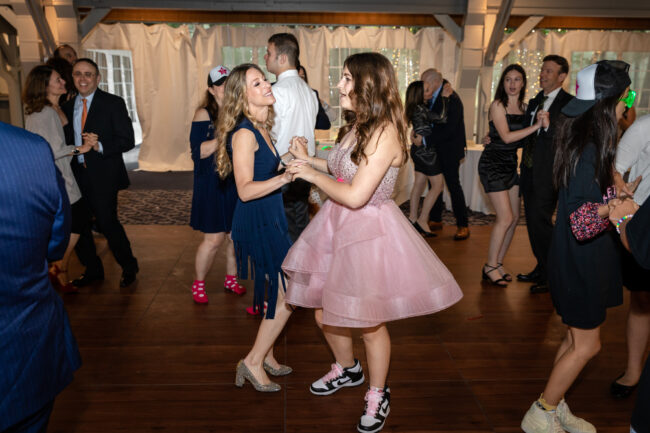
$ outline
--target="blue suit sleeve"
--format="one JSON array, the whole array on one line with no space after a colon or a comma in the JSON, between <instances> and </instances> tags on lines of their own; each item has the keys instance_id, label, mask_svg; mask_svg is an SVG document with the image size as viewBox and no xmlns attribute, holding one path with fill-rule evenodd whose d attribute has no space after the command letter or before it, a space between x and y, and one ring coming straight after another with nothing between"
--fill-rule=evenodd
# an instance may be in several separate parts
<instances>
[{"instance_id":1,"label":"blue suit sleeve","mask_svg":"<svg viewBox=\"0 0 650 433\"><path fill-rule=\"evenodd\" d=\"M65 185L62 177L58 169L55 169L56 180L58 193L58 199L57 208L52 227L50 239L48 243L48 251L47 255L48 261L53 261L61 259L63 257L69 241L71 224L71 213L69 200L65 189Z\"/></svg>"}]
</instances>

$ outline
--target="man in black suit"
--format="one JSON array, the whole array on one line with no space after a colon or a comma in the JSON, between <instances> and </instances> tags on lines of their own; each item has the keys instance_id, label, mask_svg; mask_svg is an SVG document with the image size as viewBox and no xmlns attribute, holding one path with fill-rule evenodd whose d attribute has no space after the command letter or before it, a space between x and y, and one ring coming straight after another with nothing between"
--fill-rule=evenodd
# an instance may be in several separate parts
<instances>
[{"instance_id":1,"label":"man in black suit","mask_svg":"<svg viewBox=\"0 0 650 433\"><path fill-rule=\"evenodd\" d=\"M444 179L451 196L452 208L457 222L457 231L454 237L455 240L463 240L469 238L468 219L464 194L459 180L459 165L465 154L466 140L463 109L463 105L458 95L454 91L446 100L446 122L433 124L432 134L423 138L427 144L434 144L441 163ZM424 86L424 98L431 111L440 115L443 110L443 103L442 90L444 83L441 73L434 69L428 69L422 73L422 79ZM430 213L430 220L441 225L443 207L442 196L440 195Z\"/></svg>"},{"instance_id":2,"label":"man in black suit","mask_svg":"<svg viewBox=\"0 0 650 433\"><path fill-rule=\"evenodd\" d=\"M518 280L535 283L530 289L531 293L548 293L547 278L547 260L553 228L552 217L557 204L557 191L553 184L553 166L555 151L553 144L554 133L562 107L574 98L560 87L570 71L567 59L557 55L549 55L544 58L539 78L542 90L529 103L526 113L529 124L533 123L538 110L549 111L550 127L540 129L538 133L529 136L524 147L520 169L520 188L523 199L529 237L532 249L538 264L531 273L517 275Z\"/></svg>"},{"instance_id":3,"label":"man in black suit","mask_svg":"<svg viewBox=\"0 0 650 433\"><path fill-rule=\"evenodd\" d=\"M117 216L117 198L119 190L128 187L129 181L121 153L131 150L135 143L133 128L123 99L98 89L100 77L97 65L90 59L83 58L76 61L73 67L73 79L79 94L62 107L69 121L65 128L67 143L79 146L83 143L92 143L93 150L73 158L71 163L76 180L96 220L97 226L104 235L115 258L123 270L119 286L126 287L135 281L138 270L138 263L132 252L129 240ZM102 262L97 255L91 230L87 224L88 229L82 233L76 246L77 255L86 269L81 277L73 281L74 286L83 287L97 280L103 280L104 274Z\"/></svg>"}]
</instances>

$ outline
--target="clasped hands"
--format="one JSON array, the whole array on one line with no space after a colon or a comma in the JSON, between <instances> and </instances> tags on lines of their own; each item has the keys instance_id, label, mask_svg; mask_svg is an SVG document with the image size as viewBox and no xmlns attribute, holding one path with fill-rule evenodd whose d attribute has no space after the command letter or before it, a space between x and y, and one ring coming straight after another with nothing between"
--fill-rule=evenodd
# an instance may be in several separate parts
<instances>
[{"instance_id":1,"label":"clasped hands","mask_svg":"<svg viewBox=\"0 0 650 433\"><path fill-rule=\"evenodd\" d=\"M612 224L617 224L620 219L628 215L634 215L639 208L639 206L632 198L635 191L642 179L639 175L634 181L626 183L623 185L618 185L618 198L613 199L608 202L609 212L609 219Z\"/></svg>"},{"instance_id":2,"label":"clasped hands","mask_svg":"<svg viewBox=\"0 0 650 433\"><path fill-rule=\"evenodd\" d=\"M285 176L292 176L286 180L292 181L298 178L311 182L311 178L316 174L316 170L313 169L309 161L310 157L307 150L307 145L308 141L305 137L299 136L294 136L290 141L289 152L295 158L286 163L286 167Z\"/></svg>"},{"instance_id":3,"label":"clasped hands","mask_svg":"<svg viewBox=\"0 0 650 433\"><path fill-rule=\"evenodd\" d=\"M81 153L84 153L88 151L92 148L96 151L99 151L99 142L97 134L88 132L84 132L82 135L83 144L80 148ZM83 150L84 147L87 147L87 150Z\"/></svg>"}]
</instances>

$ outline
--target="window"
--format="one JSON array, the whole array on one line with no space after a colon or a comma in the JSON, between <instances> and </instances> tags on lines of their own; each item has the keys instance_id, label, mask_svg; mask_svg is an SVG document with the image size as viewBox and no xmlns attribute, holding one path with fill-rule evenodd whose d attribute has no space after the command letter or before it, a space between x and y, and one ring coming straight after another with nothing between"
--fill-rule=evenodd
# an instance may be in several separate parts
<instances>
[{"instance_id":1,"label":"window","mask_svg":"<svg viewBox=\"0 0 650 433\"><path fill-rule=\"evenodd\" d=\"M390 60L396 71L399 89L402 100L404 100L406 89L411 82L419 79L419 59L420 55L419 50L409 49L380 49L374 51L383 55ZM341 124L341 110L337 85L342 75L343 65L346 58L350 55L363 52L368 52L370 49L360 48L336 48L330 49L329 58L329 86L330 106L337 111L337 120L333 122L330 131L331 137L335 137Z\"/></svg>"},{"instance_id":2,"label":"window","mask_svg":"<svg viewBox=\"0 0 650 433\"><path fill-rule=\"evenodd\" d=\"M129 115L133 124L136 145L142 143L142 131L137 113L134 86L131 52L124 50L87 50L87 56L97 63L101 78L99 88L109 93L114 94L123 98L126 104Z\"/></svg>"},{"instance_id":3,"label":"window","mask_svg":"<svg viewBox=\"0 0 650 433\"><path fill-rule=\"evenodd\" d=\"M224 66L225 66L231 69L238 65L245 63L252 63L258 65L270 82L275 82L275 77L267 71L264 57L267 49L265 45L264 47L222 47L222 59Z\"/></svg>"},{"instance_id":4,"label":"window","mask_svg":"<svg viewBox=\"0 0 650 433\"><path fill-rule=\"evenodd\" d=\"M577 73L582 69L600 60L617 60L618 56L618 53L610 51L573 51L570 61L570 78L568 87L568 91L572 94L575 94L575 90Z\"/></svg>"}]
</instances>

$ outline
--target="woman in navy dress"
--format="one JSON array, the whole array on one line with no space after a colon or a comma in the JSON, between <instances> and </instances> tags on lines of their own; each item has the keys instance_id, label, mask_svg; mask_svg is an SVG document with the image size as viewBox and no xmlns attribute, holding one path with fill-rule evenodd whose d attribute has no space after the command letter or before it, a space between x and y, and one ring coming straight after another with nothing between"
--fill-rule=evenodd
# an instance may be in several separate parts
<instances>
[{"instance_id":1,"label":"woman in navy dress","mask_svg":"<svg viewBox=\"0 0 650 433\"><path fill-rule=\"evenodd\" d=\"M481 182L496 213L496 219L491 234L487 261L482 270L482 279L498 286L506 286L513 278L503 270L503 260L511 243L520 213L519 178L517 171L517 149L523 146L524 139L531 134L535 133L543 126L548 128L548 112L540 111L533 126L525 126L525 117L526 105L523 101L526 91L526 75L524 70L519 64L511 64L503 71L496 91L495 98L490 107L489 114L489 142L485 147L478 164L478 171Z\"/></svg>"},{"instance_id":2,"label":"woman in navy dress","mask_svg":"<svg viewBox=\"0 0 650 433\"><path fill-rule=\"evenodd\" d=\"M228 69L222 66L217 66L208 74L208 88L206 92L204 104L195 113L190 134L191 153L194 164L194 182L190 226L204 233L204 238L197 250L195 261L196 277L192 286L193 299L197 303L208 303L208 298L205 289L205 277L212 265L217 251L225 239L228 244L226 254L226 275L223 288L242 296L247 290L236 281L236 263L232 243L228 242L227 233L231 231L232 219L237 196L233 176L221 180L216 172L214 153L218 142L214 137L214 123L217 118L223 101L224 83L229 73Z\"/></svg>"},{"instance_id":3,"label":"woman in navy dress","mask_svg":"<svg viewBox=\"0 0 650 433\"><path fill-rule=\"evenodd\" d=\"M219 174L222 180L234 172L238 198L235 210L232 231L239 273L242 278L247 278L249 263L254 280L254 311L264 312L264 303L268 299L268 308L260 326L253 347L244 359L239 361L236 371L236 385L241 388L248 379L258 392L272 392L280 390L280 385L270 381L267 372L275 376L287 375L292 371L289 367L279 364L273 355L273 344L286 323L292 311L284 300L284 278L281 272L281 265L291 244L280 188L291 181L291 175L279 172L281 161L269 135L273 122L273 104L275 100L269 83L260 69L251 63L235 67L226 83L223 109L219 118L217 135L218 143L216 159Z\"/></svg>"},{"instance_id":4,"label":"woman in navy dress","mask_svg":"<svg viewBox=\"0 0 650 433\"><path fill-rule=\"evenodd\" d=\"M554 306L567 328L566 334L556 353L551 373L541 396L533 403L522 421L521 427L527 433L558 431L596 433L596 428L591 423L572 414L564 397L584 367L600 351L600 328L606 317L607 309L621 304L623 300L619 243L608 220L609 213L608 200L615 198L614 177L614 164L617 145L617 120L621 118L625 105L622 98L627 96L630 82L627 62L605 60L585 68L577 73L576 96L563 107L554 142L556 150L553 171L554 184L558 189L558 209L549 252L549 287Z\"/></svg>"}]
</instances>

